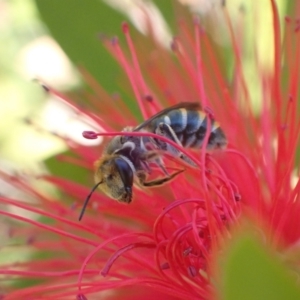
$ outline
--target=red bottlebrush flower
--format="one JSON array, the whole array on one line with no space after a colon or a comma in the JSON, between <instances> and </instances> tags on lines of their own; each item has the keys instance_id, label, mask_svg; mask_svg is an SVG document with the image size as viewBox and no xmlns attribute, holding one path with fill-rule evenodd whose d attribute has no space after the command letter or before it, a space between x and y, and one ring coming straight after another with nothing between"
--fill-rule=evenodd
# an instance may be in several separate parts
<instances>
[{"instance_id":1,"label":"red bottlebrush flower","mask_svg":"<svg viewBox=\"0 0 300 300\"><path fill-rule=\"evenodd\" d=\"M284 39L281 45L280 24L275 2L271 1L272 5L274 36L274 63L272 69L265 72L257 60L257 75L260 79L261 110L258 114L254 112L243 70L241 51L243 44L231 29L232 48L234 53L234 75L232 81L226 80L217 48L201 28L198 20L194 20L192 31L189 24L181 21L177 38L172 43L172 53L154 44L135 48L127 25L122 26L128 44L129 54L125 53L116 39L103 41L124 70L143 118L147 119L165 107L184 101L198 101L207 115L217 120L228 137L229 144L226 150L208 152L202 149L193 153L186 149L180 150L197 163L197 168L188 167L169 184L155 189L134 189L134 201L129 205L121 205L99 192L95 192L82 221L78 221L79 211L90 188L60 177L48 175L38 179L53 183L62 192L61 200L43 194L30 185L25 179L1 173L1 178L32 196L34 201L28 202L1 196L0 201L9 208L0 212L8 221L7 235L17 244L12 246L16 253L27 252L29 257L23 257L14 262L1 265L0 274L9 281L4 290L4 299L74 299L77 294L77 299L151 299L158 297L165 299L210 299L215 297L213 264L214 257L234 226L238 226L241 218L246 217L261 227L268 243L278 250L286 249L294 246L300 238L300 227L296 226L300 213L299 184L296 153L299 146L300 121L298 88L300 69L300 49L298 23L287 19L284 29ZM86 81L94 88L96 95L89 95L88 109L79 107L72 100L49 87L45 87L46 91L72 105L78 112L96 121L103 130L100 135L118 135L123 127L136 125L141 121L131 114L121 98L113 99L85 72ZM96 149L82 146L66 139L75 156L60 158L65 161L79 166L93 173L93 164L103 149L102 145ZM180 162L166 155L165 163L170 170L181 167ZM91 138L97 137L97 133L84 133ZM18 207L18 213L9 209ZM228 27L232 28L228 17ZM208 133L211 125L208 120ZM296 184L291 182L296 178Z\"/></svg>"}]
</instances>

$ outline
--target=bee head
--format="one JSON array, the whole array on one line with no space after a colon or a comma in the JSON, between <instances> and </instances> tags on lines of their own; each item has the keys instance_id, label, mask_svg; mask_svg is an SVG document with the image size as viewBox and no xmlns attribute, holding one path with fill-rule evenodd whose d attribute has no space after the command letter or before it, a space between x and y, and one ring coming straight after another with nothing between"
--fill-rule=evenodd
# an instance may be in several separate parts
<instances>
[{"instance_id":1,"label":"bee head","mask_svg":"<svg viewBox=\"0 0 300 300\"><path fill-rule=\"evenodd\" d=\"M99 183L98 188L108 196L120 202L130 203L132 199L132 193L133 179L134 175L131 167L125 159L118 155L110 155L112 156L102 158L95 163L96 170L95 175L95 180L96 184Z\"/></svg>"},{"instance_id":2,"label":"bee head","mask_svg":"<svg viewBox=\"0 0 300 300\"><path fill-rule=\"evenodd\" d=\"M85 201L79 217L79 222L82 218L85 210L89 201L94 191L98 188L107 195L112 198L120 202L130 203L132 199L132 192L133 180L134 174L132 168L126 160L119 156L115 155L110 155L112 156L105 157L95 162L96 171L95 175L95 179L96 183L87 197Z\"/></svg>"}]
</instances>

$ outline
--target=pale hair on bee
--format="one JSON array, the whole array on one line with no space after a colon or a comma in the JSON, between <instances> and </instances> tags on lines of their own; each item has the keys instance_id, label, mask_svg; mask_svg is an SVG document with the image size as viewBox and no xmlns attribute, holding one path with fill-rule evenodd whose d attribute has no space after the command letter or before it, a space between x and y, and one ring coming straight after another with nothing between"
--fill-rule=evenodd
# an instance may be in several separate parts
<instances>
[{"instance_id":1,"label":"pale hair on bee","mask_svg":"<svg viewBox=\"0 0 300 300\"><path fill-rule=\"evenodd\" d=\"M120 202L129 203L132 201L132 190L134 183L144 187L152 187L161 185L168 182L185 170L179 170L171 174L165 169L161 153L168 152L169 154L182 160L190 166L196 167L196 165L190 158L173 146L168 143L157 138L142 136L115 136L110 141L106 147L100 159L95 162L95 185L86 199L79 218L81 220L89 200L93 192L98 188L109 197ZM202 147L208 127L208 117L210 121L209 125L210 131L206 147L209 150L226 148L227 140L223 131L218 123L210 116L201 110L200 104L193 102L183 102L165 109L156 114L136 127L125 127L122 131L131 132L148 132L156 134L166 138L180 146L185 148L198 149ZM162 177L147 182L147 178L151 171L150 164L151 161L160 167L164 174L164 177Z\"/></svg>"}]
</instances>

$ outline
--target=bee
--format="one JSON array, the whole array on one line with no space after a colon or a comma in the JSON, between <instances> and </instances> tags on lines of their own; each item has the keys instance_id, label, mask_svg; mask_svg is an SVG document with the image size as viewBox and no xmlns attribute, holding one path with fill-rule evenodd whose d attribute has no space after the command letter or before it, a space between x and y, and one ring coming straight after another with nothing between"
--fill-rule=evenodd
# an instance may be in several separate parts
<instances>
[{"instance_id":1,"label":"bee","mask_svg":"<svg viewBox=\"0 0 300 300\"><path fill-rule=\"evenodd\" d=\"M179 170L170 175L164 167L161 152L167 152L174 157L177 157L189 165L196 167L195 163L178 149L168 143L157 138L143 136L115 136L107 145L101 158L95 162L95 185L86 199L79 218L80 221L88 202L93 192L98 188L108 196L120 202L129 203L132 201L132 189L134 182L143 187L152 187L161 185L168 182L185 170ZM161 111L156 114L136 127L125 127L122 131L131 132L150 132L164 137L183 147L197 149L201 148L207 131L208 123L208 118L210 118L210 131L206 148L213 149L224 148L227 144L227 140L223 131L218 123L213 118L202 111L199 104L195 102L186 102L172 106ZM147 182L147 178L151 171L149 163L153 162L160 167L164 174L164 177L162 177Z\"/></svg>"}]
</instances>

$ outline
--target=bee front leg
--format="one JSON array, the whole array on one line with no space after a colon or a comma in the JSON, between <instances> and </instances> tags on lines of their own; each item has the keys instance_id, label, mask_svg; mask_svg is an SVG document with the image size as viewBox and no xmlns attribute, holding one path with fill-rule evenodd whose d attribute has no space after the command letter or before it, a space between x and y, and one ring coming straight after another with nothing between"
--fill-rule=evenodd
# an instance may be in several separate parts
<instances>
[{"instance_id":1,"label":"bee front leg","mask_svg":"<svg viewBox=\"0 0 300 300\"><path fill-rule=\"evenodd\" d=\"M149 187L158 186L163 184L173 179L178 175L184 171L184 169L180 170L179 170L170 175L166 177L165 177L150 181L145 181L146 179L146 175L145 173L141 173L136 176L138 176L140 185L141 185L145 187Z\"/></svg>"}]
</instances>

